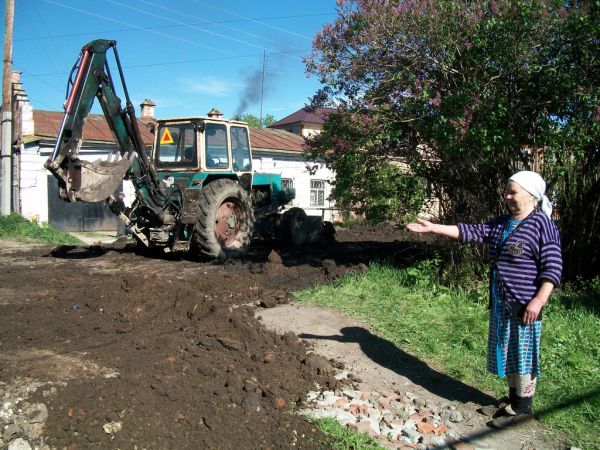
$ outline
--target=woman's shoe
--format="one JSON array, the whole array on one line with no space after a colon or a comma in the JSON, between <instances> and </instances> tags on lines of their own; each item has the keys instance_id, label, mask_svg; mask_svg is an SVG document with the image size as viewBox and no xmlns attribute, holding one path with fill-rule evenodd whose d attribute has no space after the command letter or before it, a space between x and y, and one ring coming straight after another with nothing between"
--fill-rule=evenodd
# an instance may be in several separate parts
<instances>
[{"instance_id":1,"label":"woman's shoe","mask_svg":"<svg viewBox=\"0 0 600 450\"><path fill-rule=\"evenodd\" d=\"M511 427L533 419L535 415L531 414L516 414L518 415L507 416L501 416L494 419L487 423L487 425L495 429L503 429Z\"/></svg>"},{"instance_id":2,"label":"woman's shoe","mask_svg":"<svg viewBox=\"0 0 600 450\"><path fill-rule=\"evenodd\" d=\"M488 423L489 426L496 429L503 429L530 420L534 418L532 407L532 397L522 397L516 396L514 402L504 408L506 415L498 417Z\"/></svg>"},{"instance_id":3,"label":"woman's shoe","mask_svg":"<svg viewBox=\"0 0 600 450\"><path fill-rule=\"evenodd\" d=\"M507 407L510 407L510 401L508 397L503 397L505 398L500 399L494 404L490 405L486 405L479 408L476 410L481 414L490 417L495 417L499 414L502 414Z\"/></svg>"}]
</instances>

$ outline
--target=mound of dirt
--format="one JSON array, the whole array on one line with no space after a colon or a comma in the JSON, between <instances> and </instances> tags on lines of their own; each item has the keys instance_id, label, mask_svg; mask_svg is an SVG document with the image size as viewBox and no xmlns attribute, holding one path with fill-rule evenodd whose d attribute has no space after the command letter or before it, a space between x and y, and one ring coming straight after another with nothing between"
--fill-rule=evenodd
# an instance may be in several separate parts
<instances>
[{"instance_id":1,"label":"mound of dirt","mask_svg":"<svg viewBox=\"0 0 600 450\"><path fill-rule=\"evenodd\" d=\"M54 448L291 448L329 448L330 440L302 418L290 413L302 406L307 393L317 385L333 389L340 386L333 373L307 357L307 347L292 333L280 335L266 329L254 316L256 308L272 306L290 301L291 291L330 281L346 271L363 269L372 259L400 259L424 251L401 240L394 226L372 228L338 232L335 242L303 249L277 248L266 242L257 242L245 258L220 265L188 259L185 255L160 255L138 252L132 242L122 242L100 247L32 247L0 253L0 389L5 401L0 417L6 427L0 441L0 449L19 438L36 445ZM40 403L46 406L48 414L34 426L25 420Z\"/></svg>"}]
</instances>

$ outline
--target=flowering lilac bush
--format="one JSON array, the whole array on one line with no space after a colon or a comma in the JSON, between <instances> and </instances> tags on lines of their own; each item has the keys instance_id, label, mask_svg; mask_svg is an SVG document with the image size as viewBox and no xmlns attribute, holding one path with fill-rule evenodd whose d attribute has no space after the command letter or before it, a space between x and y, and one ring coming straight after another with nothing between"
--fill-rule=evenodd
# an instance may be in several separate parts
<instances>
[{"instance_id":1,"label":"flowering lilac bush","mask_svg":"<svg viewBox=\"0 0 600 450\"><path fill-rule=\"evenodd\" d=\"M308 73L318 77L324 86L312 101L316 104L336 107L322 134L308 144L314 156L322 156L338 174L338 178L352 179L352 184L340 182L333 193L350 205L354 199L360 206L369 201L362 189L372 174L390 160L406 162L412 173L427 180L441 202L443 220L478 220L504 210L501 194L506 178L520 167L543 171L562 217L563 235L588 236L584 247L566 245L573 258L579 260L585 247L599 249L600 221L581 210L577 227L565 218L587 192L598 192L599 177L600 97L598 60L600 53L599 3L549 0L492 0L477 2L458 0L338 0L338 19L324 27L314 38L312 53L306 59ZM374 170L353 172L344 161L356 153L361 155L363 165ZM600 199L587 197L598 212Z\"/></svg>"}]
</instances>

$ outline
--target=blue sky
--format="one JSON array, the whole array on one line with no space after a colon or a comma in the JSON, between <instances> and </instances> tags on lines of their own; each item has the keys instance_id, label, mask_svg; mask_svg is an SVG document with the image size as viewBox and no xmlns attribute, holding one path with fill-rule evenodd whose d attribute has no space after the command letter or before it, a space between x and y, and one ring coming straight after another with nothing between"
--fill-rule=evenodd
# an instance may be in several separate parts
<instances>
[{"instance_id":1,"label":"blue sky","mask_svg":"<svg viewBox=\"0 0 600 450\"><path fill-rule=\"evenodd\" d=\"M314 34L336 17L335 0L305 0L301 2L282 0L223 0L219 2L210 0L15 0L13 59L14 70L21 71L23 85L35 109L62 111L68 75L83 45L94 39L112 39L118 42L117 47L130 96L138 114L140 104L146 97L156 102L156 118L204 115L213 107L219 108L227 117L246 112L260 115L262 91L262 115L270 114L280 119L303 107L319 86L317 78L307 78L302 57L310 52ZM264 86L262 82L263 59L266 54Z\"/></svg>"}]
</instances>

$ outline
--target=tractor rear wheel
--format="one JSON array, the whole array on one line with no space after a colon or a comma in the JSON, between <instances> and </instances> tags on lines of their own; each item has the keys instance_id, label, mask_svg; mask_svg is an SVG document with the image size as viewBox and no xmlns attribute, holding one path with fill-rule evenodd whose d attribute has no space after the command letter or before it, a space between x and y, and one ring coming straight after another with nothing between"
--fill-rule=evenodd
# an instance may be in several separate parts
<instances>
[{"instance_id":1,"label":"tractor rear wheel","mask_svg":"<svg viewBox=\"0 0 600 450\"><path fill-rule=\"evenodd\" d=\"M228 258L241 256L247 249L251 241L254 225L254 216L250 198L248 194L239 183L229 179L219 179L208 184L202 189L199 204L200 208L198 220L195 226L192 241L193 249L198 253L213 259L224 260Z\"/></svg>"},{"instance_id":2,"label":"tractor rear wheel","mask_svg":"<svg viewBox=\"0 0 600 450\"><path fill-rule=\"evenodd\" d=\"M281 221L281 228L282 240L295 246L301 246L306 242L308 233L308 219L306 213L303 209L296 207L292 207L283 214Z\"/></svg>"}]
</instances>

